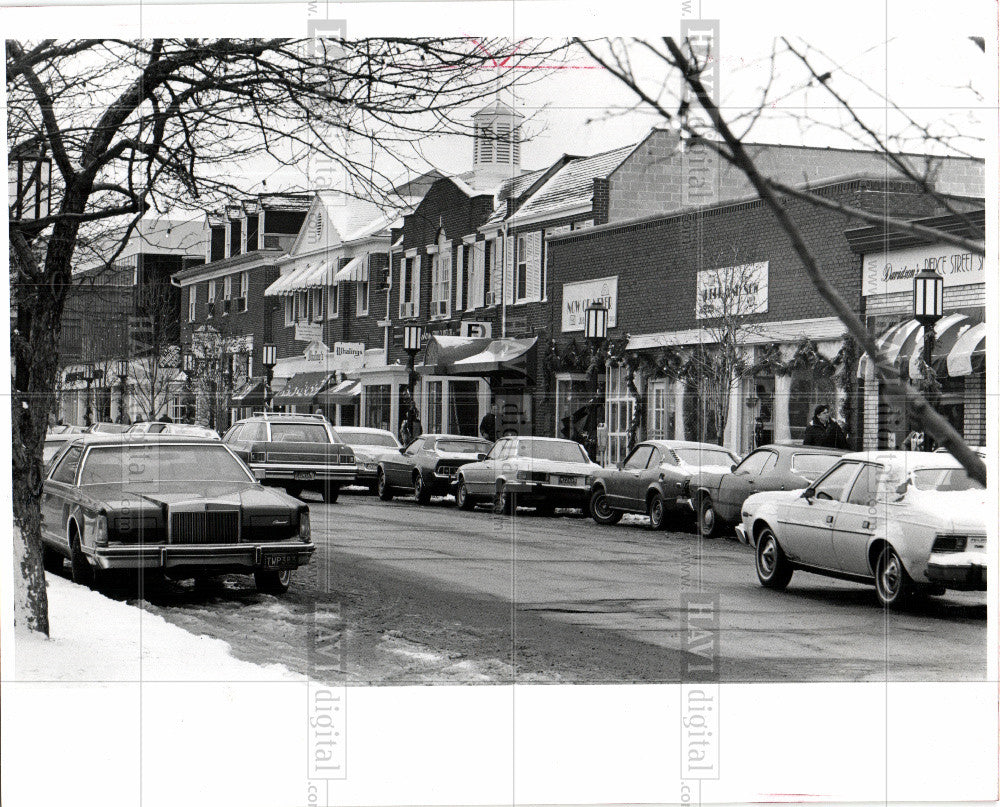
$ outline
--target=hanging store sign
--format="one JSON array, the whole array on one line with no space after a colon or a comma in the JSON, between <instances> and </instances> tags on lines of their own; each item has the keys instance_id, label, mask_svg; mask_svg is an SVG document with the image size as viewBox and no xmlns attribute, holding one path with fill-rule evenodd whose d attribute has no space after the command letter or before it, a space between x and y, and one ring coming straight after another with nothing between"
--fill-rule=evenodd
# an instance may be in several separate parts
<instances>
[{"instance_id":1,"label":"hanging store sign","mask_svg":"<svg viewBox=\"0 0 1000 807\"><path fill-rule=\"evenodd\" d=\"M562 332L584 332L585 310L592 302L603 301L609 311L607 324L609 329L616 327L617 307L618 275L592 280L563 284L562 299Z\"/></svg>"},{"instance_id":2,"label":"hanging store sign","mask_svg":"<svg viewBox=\"0 0 1000 807\"><path fill-rule=\"evenodd\" d=\"M949 245L939 244L922 246L865 255L863 265L862 294L866 296L904 292L912 292L914 275L925 268L935 271L942 276L946 287L985 283L984 257Z\"/></svg>"},{"instance_id":3,"label":"hanging store sign","mask_svg":"<svg viewBox=\"0 0 1000 807\"><path fill-rule=\"evenodd\" d=\"M322 339L322 324L316 323L295 323L294 339L298 341L312 342L317 341Z\"/></svg>"},{"instance_id":4,"label":"hanging store sign","mask_svg":"<svg viewBox=\"0 0 1000 807\"><path fill-rule=\"evenodd\" d=\"M722 268L705 270L697 272L696 301L696 319L711 319L725 317L737 317L768 312L768 261Z\"/></svg>"}]
</instances>

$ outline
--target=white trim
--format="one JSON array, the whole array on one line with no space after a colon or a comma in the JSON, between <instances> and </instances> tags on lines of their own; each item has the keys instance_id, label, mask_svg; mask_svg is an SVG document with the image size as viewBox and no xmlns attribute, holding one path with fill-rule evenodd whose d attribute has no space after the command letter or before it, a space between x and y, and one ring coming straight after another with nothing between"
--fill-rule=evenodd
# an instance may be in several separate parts
<instances>
[{"instance_id":1,"label":"white trim","mask_svg":"<svg viewBox=\"0 0 1000 807\"><path fill-rule=\"evenodd\" d=\"M403 251L403 256L407 258L413 258L417 256L418 251L417 247Z\"/></svg>"},{"instance_id":2,"label":"white trim","mask_svg":"<svg viewBox=\"0 0 1000 807\"><path fill-rule=\"evenodd\" d=\"M472 244L479 240L476 234L468 235L462 237L463 243L467 245Z\"/></svg>"},{"instance_id":3,"label":"white trim","mask_svg":"<svg viewBox=\"0 0 1000 807\"><path fill-rule=\"evenodd\" d=\"M519 217L517 213L508 219L508 223L513 227L521 228L522 226L560 219L585 213L593 213L593 208L592 203L582 204L574 207Z\"/></svg>"}]
</instances>

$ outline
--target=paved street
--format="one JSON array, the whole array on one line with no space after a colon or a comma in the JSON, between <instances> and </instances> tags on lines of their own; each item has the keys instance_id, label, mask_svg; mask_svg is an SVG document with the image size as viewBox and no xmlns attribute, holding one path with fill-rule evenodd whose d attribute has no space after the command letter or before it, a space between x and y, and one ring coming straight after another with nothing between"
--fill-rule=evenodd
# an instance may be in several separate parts
<instances>
[{"instance_id":1,"label":"paved street","mask_svg":"<svg viewBox=\"0 0 1000 807\"><path fill-rule=\"evenodd\" d=\"M986 594L953 593L929 599L907 612L887 614L877 606L872 588L797 573L786 592L766 591L757 584L750 549L726 538L703 542L700 559L697 538L686 532L653 533L640 519L607 528L573 514L545 519L523 510L513 519L482 511L463 513L445 498L423 508L406 498L387 504L370 495L345 493L335 506L310 501L317 552L311 568L295 573L292 590L281 599L255 593L251 580L234 576L207 588L170 584L147 591L147 607L185 628L229 641L236 656L259 662L281 662L298 671L309 672L309 626L315 606L328 618L339 613L343 675L348 681L396 684L518 681L587 682L678 681L684 660L679 604L682 589L718 593L721 607L720 666L723 681L970 680L985 675Z\"/></svg>"}]
</instances>

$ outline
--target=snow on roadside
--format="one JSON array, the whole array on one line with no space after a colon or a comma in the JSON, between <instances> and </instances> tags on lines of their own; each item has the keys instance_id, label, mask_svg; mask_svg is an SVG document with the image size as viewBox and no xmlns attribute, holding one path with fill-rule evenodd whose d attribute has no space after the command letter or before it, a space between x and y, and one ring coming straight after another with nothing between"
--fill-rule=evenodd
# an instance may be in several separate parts
<instances>
[{"instance_id":1,"label":"snow on roadside","mask_svg":"<svg viewBox=\"0 0 1000 807\"><path fill-rule=\"evenodd\" d=\"M305 681L305 677L279 664L258 665L233 658L226 642L205 636L196 636L166 621L160 616L109 598L55 575L47 574L51 638L17 628L14 651L16 679L22 681L216 681L233 682L274 681Z\"/></svg>"}]
</instances>

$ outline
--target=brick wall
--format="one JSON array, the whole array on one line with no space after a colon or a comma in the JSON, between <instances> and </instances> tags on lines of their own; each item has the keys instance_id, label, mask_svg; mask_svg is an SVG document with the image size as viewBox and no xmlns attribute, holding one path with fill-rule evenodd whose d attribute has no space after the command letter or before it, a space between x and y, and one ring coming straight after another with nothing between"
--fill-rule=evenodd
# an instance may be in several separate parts
<instances>
[{"instance_id":1,"label":"brick wall","mask_svg":"<svg viewBox=\"0 0 1000 807\"><path fill-rule=\"evenodd\" d=\"M681 183L684 178L682 168L683 155L678 147L679 139L676 133L659 129L653 131L608 178L607 198L607 217L599 215L598 196L595 185L594 211L596 224L623 221L679 209L683 204Z\"/></svg>"},{"instance_id":2,"label":"brick wall","mask_svg":"<svg viewBox=\"0 0 1000 807\"><path fill-rule=\"evenodd\" d=\"M963 436L967 443L974 446L986 446L986 403L985 374L980 372L966 377L964 393L964 421Z\"/></svg>"}]
</instances>

